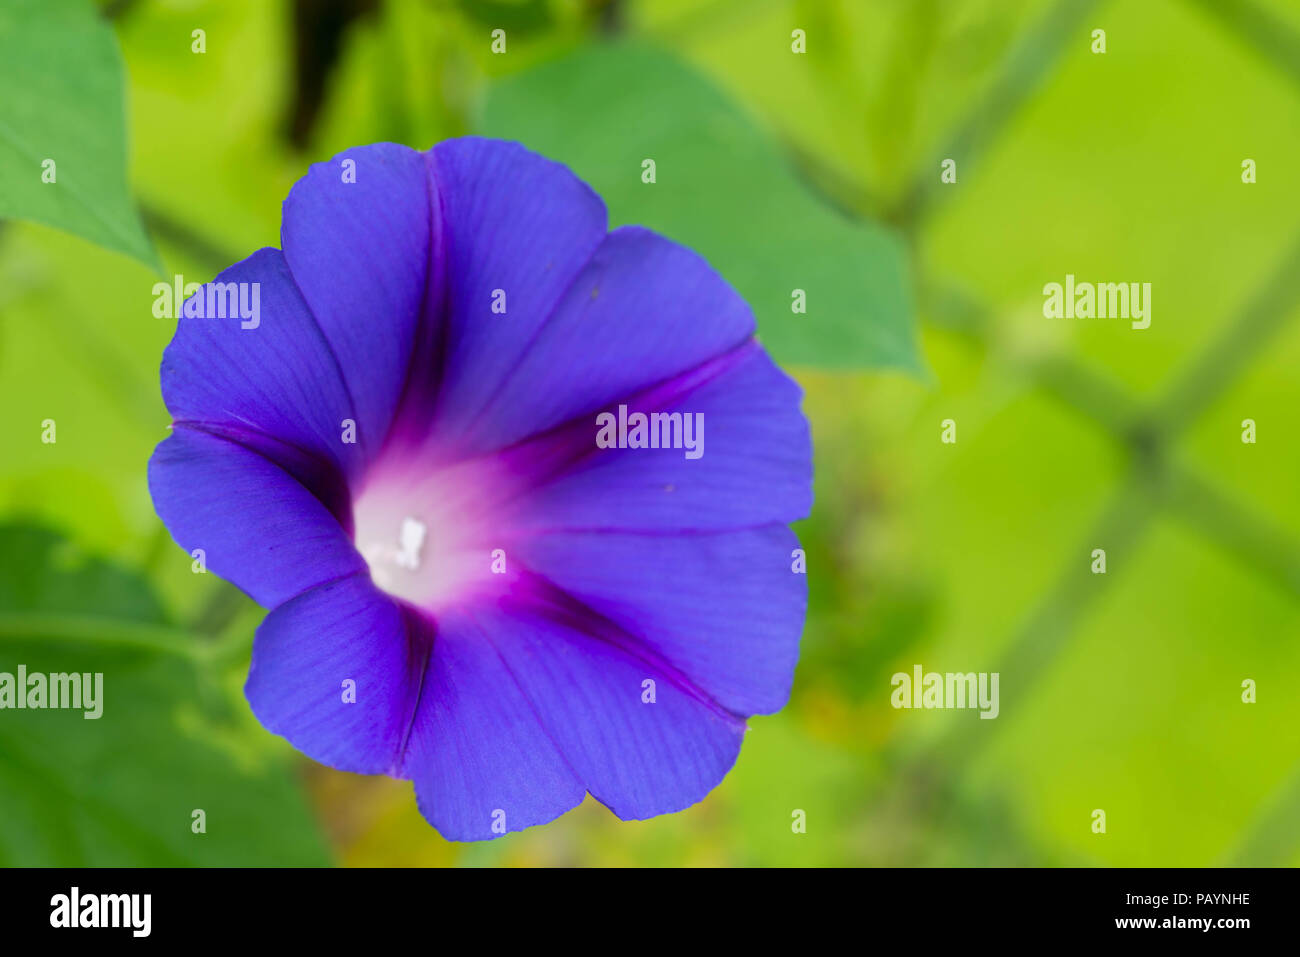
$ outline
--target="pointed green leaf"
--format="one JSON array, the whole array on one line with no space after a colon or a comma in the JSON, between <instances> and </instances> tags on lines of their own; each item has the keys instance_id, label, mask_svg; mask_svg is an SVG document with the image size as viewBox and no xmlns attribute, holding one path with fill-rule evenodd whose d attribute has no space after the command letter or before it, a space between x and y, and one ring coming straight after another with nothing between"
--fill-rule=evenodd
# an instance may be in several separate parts
<instances>
[{"instance_id":1,"label":"pointed green leaf","mask_svg":"<svg viewBox=\"0 0 1300 957\"><path fill-rule=\"evenodd\" d=\"M0 8L0 159L0 218L26 219L59 228L159 268L158 257L143 227L127 185L122 61L113 31L86 0L7 0Z\"/></svg>"},{"instance_id":2,"label":"pointed green leaf","mask_svg":"<svg viewBox=\"0 0 1300 957\"><path fill-rule=\"evenodd\" d=\"M643 224L702 253L754 308L762 341L782 362L843 368L885 366L920 372L906 252L901 238L882 224L849 220L815 196L799 179L767 137L715 87L669 55L641 45L619 44L589 48L500 82L490 92L483 125L486 135L516 140L544 155L564 162L605 197L613 222ZM806 296L806 312L794 312L797 289ZM645 160L654 160L654 183L645 182Z\"/></svg>"}]
</instances>

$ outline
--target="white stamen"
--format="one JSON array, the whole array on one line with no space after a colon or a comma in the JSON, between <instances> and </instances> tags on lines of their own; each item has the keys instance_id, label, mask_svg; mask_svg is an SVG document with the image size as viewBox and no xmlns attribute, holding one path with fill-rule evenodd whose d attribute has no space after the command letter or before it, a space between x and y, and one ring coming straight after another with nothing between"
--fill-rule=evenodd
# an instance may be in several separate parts
<instances>
[{"instance_id":1,"label":"white stamen","mask_svg":"<svg viewBox=\"0 0 1300 957\"><path fill-rule=\"evenodd\" d=\"M400 549L395 556L395 562L398 566L412 570L418 569L420 565L420 554L426 535L426 525L413 517L405 517L402 523L400 533Z\"/></svg>"}]
</instances>

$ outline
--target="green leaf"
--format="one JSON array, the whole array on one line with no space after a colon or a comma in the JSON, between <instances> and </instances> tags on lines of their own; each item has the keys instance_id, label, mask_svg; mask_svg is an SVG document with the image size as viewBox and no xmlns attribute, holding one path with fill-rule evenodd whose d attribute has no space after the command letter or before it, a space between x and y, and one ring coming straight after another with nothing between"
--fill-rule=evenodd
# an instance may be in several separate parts
<instances>
[{"instance_id":1,"label":"green leaf","mask_svg":"<svg viewBox=\"0 0 1300 957\"><path fill-rule=\"evenodd\" d=\"M520 141L533 150L566 163L605 198L614 224L639 223L701 252L753 307L764 344L783 362L841 368L884 366L920 372L905 248L900 236L879 223L849 220L820 200L799 180L767 137L711 84L667 54L634 43L593 47L499 82L489 93L483 126L487 135ZM796 288L806 291L806 315L791 310ZM643 183L643 160L654 159L656 182Z\"/></svg>"},{"instance_id":2,"label":"green leaf","mask_svg":"<svg viewBox=\"0 0 1300 957\"><path fill-rule=\"evenodd\" d=\"M204 644L165 625L157 600L143 581L115 566L88 557L47 531L23 524L0 526L0 672L15 675L21 663L28 673L102 673L102 714L87 720L84 709L0 709L0 866L318 865L328 861L316 824L288 773L271 756L242 745L204 669ZM206 833L192 833L193 810L204 810Z\"/></svg>"},{"instance_id":3,"label":"green leaf","mask_svg":"<svg viewBox=\"0 0 1300 957\"><path fill-rule=\"evenodd\" d=\"M122 64L114 33L86 0L7 0L0 8L0 89L6 91L0 105L0 217L32 220L67 231L110 249L127 254L161 271L157 254L144 231L127 186Z\"/></svg>"}]
</instances>

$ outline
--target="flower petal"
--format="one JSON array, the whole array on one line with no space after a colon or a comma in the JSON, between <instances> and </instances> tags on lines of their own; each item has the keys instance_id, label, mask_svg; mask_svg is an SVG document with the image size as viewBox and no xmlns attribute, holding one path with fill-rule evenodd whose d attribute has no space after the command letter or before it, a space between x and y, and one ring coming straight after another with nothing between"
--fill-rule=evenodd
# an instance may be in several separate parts
<instances>
[{"instance_id":1,"label":"flower petal","mask_svg":"<svg viewBox=\"0 0 1300 957\"><path fill-rule=\"evenodd\" d=\"M623 227L609 234L565 294L553 314L478 422L472 441L475 451L499 448L605 406L621 398L686 371L741 345L753 336L755 321L746 303L700 255L641 227Z\"/></svg>"},{"instance_id":2,"label":"flower petal","mask_svg":"<svg viewBox=\"0 0 1300 957\"><path fill-rule=\"evenodd\" d=\"M420 810L447 840L481 840L549 821L580 803L586 792L541 723L536 705L523 693L516 676L495 646L497 636L465 613L450 612L441 617L407 747L403 776L413 779Z\"/></svg>"},{"instance_id":3,"label":"flower petal","mask_svg":"<svg viewBox=\"0 0 1300 957\"><path fill-rule=\"evenodd\" d=\"M442 389L438 403L437 437L440 444L482 448L476 418L494 394L502 387L606 234L606 210L600 198L565 166L535 155L517 144L471 137L442 142L432 150L435 180L440 202L449 291ZM504 298L505 314L492 311L497 289Z\"/></svg>"},{"instance_id":4,"label":"flower petal","mask_svg":"<svg viewBox=\"0 0 1300 957\"><path fill-rule=\"evenodd\" d=\"M736 529L802 519L810 512L812 500L811 438L808 423L798 407L801 391L753 341L697 372L688 373L627 399L628 410L675 412L703 417L701 457L688 459L684 448L595 448L596 416L576 420L563 428L514 448L502 459L522 461L520 468L536 469L532 462L543 462L553 477L542 476L526 500L520 502L510 521L514 533L570 529L607 529L641 531L690 531Z\"/></svg>"},{"instance_id":5,"label":"flower petal","mask_svg":"<svg viewBox=\"0 0 1300 957\"><path fill-rule=\"evenodd\" d=\"M177 421L202 424L207 430L241 434L257 432L333 463L352 474L363 464L359 444L344 444L342 422L356 414L330 349L301 297L280 251L267 248L228 268L192 298L204 302L204 315L180 316L174 338L165 351L161 371L162 391L167 407ZM225 306L226 284L246 284L244 294L251 301L253 283L257 289L258 316L245 321L226 308L229 318L218 318L207 313L208 292L213 290L212 304Z\"/></svg>"},{"instance_id":6,"label":"flower petal","mask_svg":"<svg viewBox=\"0 0 1300 957\"><path fill-rule=\"evenodd\" d=\"M391 599L377 590L364 572L316 587L271 611L257 631L245 693L256 716L267 729L288 739L298 750L331 767L356 773L396 774L426 659L427 644L409 632L408 615Z\"/></svg>"},{"instance_id":7,"label":"flower petal","mask_svg":"<svg viewBox=\"0 0 1300 957\"><path fill-rule=\"evenodd\" d=\"M359 572L367 568L340 524L322 503L286 472L261 455L225 438L181 426L157 447L149 463L148 478L155 509L177 543L188 552L203 548L207 569L237 585L264 607L273 607L321 583Z\"/></svg>"},{"instance_id":8,"label":"flower petal","mask_svg":"<svg viewBox=\"0 0 1300 957\"><path fill-rule=\"evenodd\" d=\"M381 143L347 150L325 162L315 164L290 192L284 204L281 235L284 254L304 298L341 365L343 378L355 404L365 447L377 451L387 433L406 380L416 339L426 315L425 308L435 250L431 249L433 210L424 155L403 146Z\"/></svg>"},{"instance_id":9,"label":"flower petal","mask_svg":"<svg viewBox=\"0 0 1300 957\"><path fill-rule=\"evenodd\" d=\"M734 765L745 729L744 721L713 704L680 676L626 645L610 624L562 603L554 607L478 608L472 614L480 632L462 643L476 662L499 656L483 676L491 679L494 694L511 702L510 718L479 727L474 738L455 733L470 694L492 697L486 688L473 685L451 698L436 692L453 684L463 664L440 664L453 678L430 686L421 709L441 709L452 718L449 726L418 725L412 736L414 768L433 759L441 764L435 784L418 769L414 777L423 810L445 837L491 837L490 813L501 810L510 831L546 821L579 801L584 788L623 819L641 819L682 809L700 801ZM446 775L466 766L484 769L484 786L471 791L466 824L447 831L447 805L456 806ZM451 739L450 753L437 755L435 742Z\"/></svg>"},{"instance_id":10,"label":"flower petal","mask_svg":"<svg viewBox=\"0 0 1300 957\"><path fill-rule=\"evenodd\" d=\"M674 666L729 711L744 715L776 712L785 704L791 687L807 603L806 575L792 571L798 538L783 524L742 531L675 536L585 532L550 534L505 549L512 559L617 625L645 649Z\"/></svg>"}]
</instances>

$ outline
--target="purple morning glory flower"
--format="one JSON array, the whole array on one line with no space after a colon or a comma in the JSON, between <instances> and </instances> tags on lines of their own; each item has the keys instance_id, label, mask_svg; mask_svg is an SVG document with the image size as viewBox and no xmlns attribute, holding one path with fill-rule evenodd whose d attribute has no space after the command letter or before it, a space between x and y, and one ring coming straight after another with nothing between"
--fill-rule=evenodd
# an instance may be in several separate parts
<instances>
[{"instance_id":1,"label":"purple morning glory flower","mask_svg":"<svg viewBox=\"0 0 1300 957\"><path fill-rule=\"evenodd\" d=\"M603 201L565 167L506 142L464 137L422 153L390 143L357 148L313 166L284 202L281 250L267 247L228 269L188 301L162 362L162 391L175 426L150 459L149 484L157 512L182 548L204 551L207 566L271 610L257 632L245 694L261 723L316 760L342 770L412 779L422 814L448 839L478 840L549 821L592 795L626 820L677 811L701 800L736 762L748 715L779 710L788 698L806 606L806 580L790 523L811 509L811 447L798 389L757 344L750 308L700 256L639 226L608 230Z\"/></svg>"}]
</instances>

